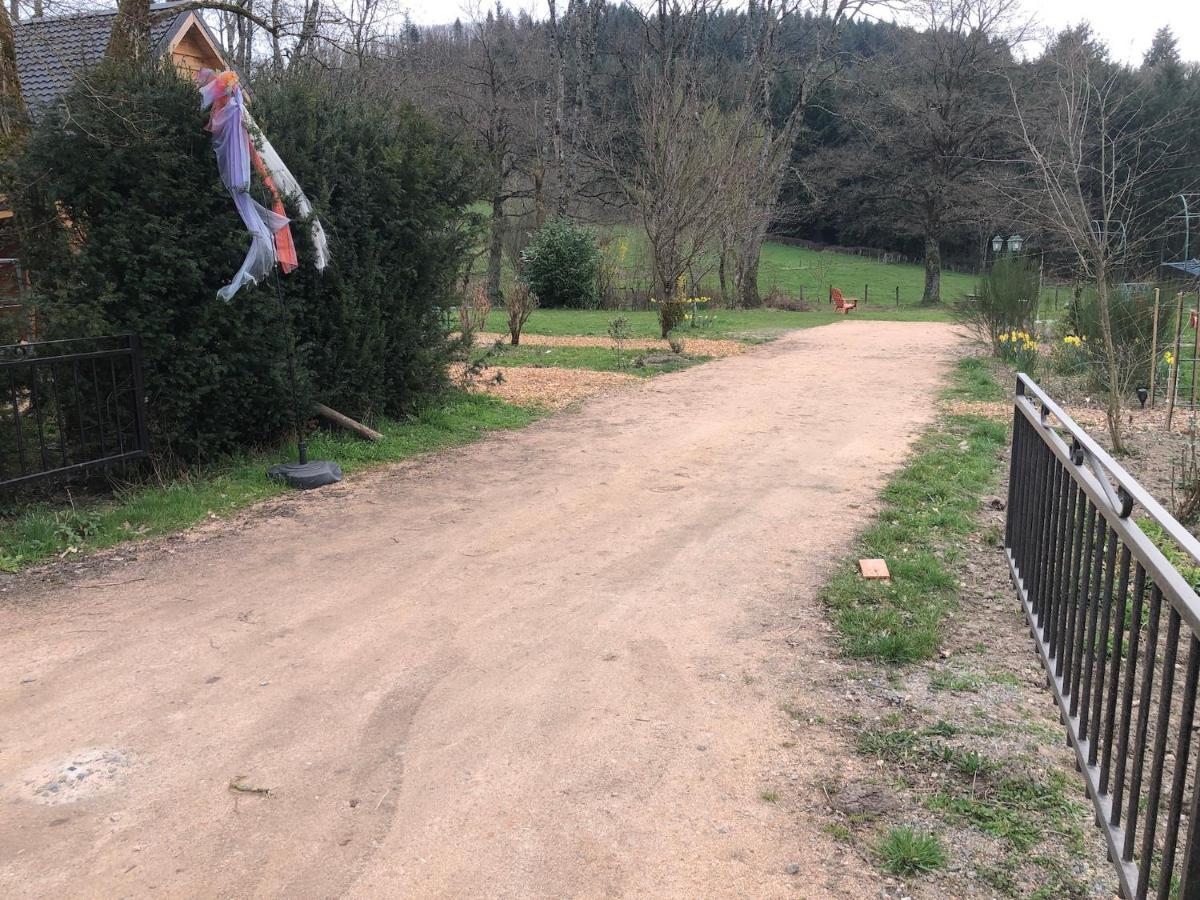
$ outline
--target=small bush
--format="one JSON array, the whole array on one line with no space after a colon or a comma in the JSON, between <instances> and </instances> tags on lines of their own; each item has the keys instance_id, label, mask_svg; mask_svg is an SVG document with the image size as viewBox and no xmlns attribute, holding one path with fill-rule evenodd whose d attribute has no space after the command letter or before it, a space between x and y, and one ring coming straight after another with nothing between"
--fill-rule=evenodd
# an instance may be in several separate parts
<instances>
[{"instance_id":1,"label":"small bush","mask_svg":"<svg viewBox=\"0 0 1200 900\"><path fill-rule=\"evenodd\" d=\"M976 335L978 339L988 344L997 355L1001 354L1001 335L1013 332L1032 332L1037 318L1040 288L1040 273L1027 259L1015 256L1005 256L996 260L991 268L978 284L974 298L964 298L955 308L954 316Z\"/></svg>"},{"instance_id":2,"label":"small bush","mask_svg":"<svg viewBox=\"0 0 1200 900\"><path fill-rule=\"evenodd\" d=\"M625 344L632 336L632 327L627 317L623 315L615 318L608 325L608 335L613 341L616 354L618 368L624 368L623 352Z\"/></svg>"},{"instance_id":3,"label":"small bush","mask_svg":"<svg viewBox=\"0 0 1200 900\"><path fill-rule=\"evenodd\" d=\"M461 332L465 340L469 340L472 336L486 327L487 318L491 311L492 305L484 285L476 285L468 290L458 310Z\"/></svg>"},{"instance_id":4,"label":"small bush","mask_svg":"<svg viewBox=\"0 0 1200 900\"><path fill-rule=\"evenodd\" d=\"M1109 290L1109 316L1116 353L1118 383L1115 388L1123 394L1139 386L1149 386L1151 367L1156 364L1153 355L1154 307L1152 295L1145 293L1126 293L1115 286ZM1099 300L1093 288L1079 292L1072 300L1067 312L1067 322L1073 334L1080 337L1089 389L1100 392L1109 391L1109 375L1105 353L1105 343L1101 325ZM1173 332L1175 310L1172 303L1160 303L1158 335L1160 346L1168 341Z\"/></svg>"},{"instance_id":5,"label":"small bush","mask_svg":"<svg viewBox=\"0 0 1200 900\"><path fill-rule=\"evenodd\" d=\"M673 295L667 298L651 299L651 303L657 307L660 323L660 331L662 338L667 339L671 332L685 320L689 303L689 299L687 295L685 275L680 275L677 280Z\"/></svg>"},{"instance_id":6,"label":"small bush","mask_svg":"<svg viewBox=\"0 0 1200 900\"><path fill-rule=\"evenodd\" d=\"M569 308L580 309L595 308L598 304L598 279L600 271L601 255L595 236L591 230L559 218L547 223L535 233L530 243L521 253L521 257L525 280L543 308Z\"/></svg>"},{"instance_id":7,"label":"small bush","mask_svg":"<svg viewBox=\"0 0 1200 900\"><path fill-rule=\"evenodd\" d=\"M523 329L529 317L538 306L538 301L537 297L524 282L518 282L509 292L505 300L510 338L512 346L518 346Z\"/></svg>"},{"instance_id":8,"label":"small bush","mask_svg":"<svg viewBox=\"0 0 1200 900\"><path fill-rule=\"evenodd\" d=\"M885 869L894 875L905 876L930 872L943 867L946 862L946 855L939 838L935 835L906 826L892 829L878 849Z\"/></svg>"}]
</instances>

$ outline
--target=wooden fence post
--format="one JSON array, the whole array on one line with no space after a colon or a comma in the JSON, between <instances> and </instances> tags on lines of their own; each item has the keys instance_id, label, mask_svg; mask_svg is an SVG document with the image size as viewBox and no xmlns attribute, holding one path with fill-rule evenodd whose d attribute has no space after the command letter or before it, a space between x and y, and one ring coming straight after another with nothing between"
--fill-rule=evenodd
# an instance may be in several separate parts
<instances>
[{"instance_id":1,"label":"wooden fence post","mask_svg":"<svg viewBox=\"0 0 1200 900\"><path fill-rule=\"evenodd\" d=\"M869 297L869 284L864 284L864 290L863 303L865 307L868 303Z\"/></svg>"},{"instance_id":2,"label":"wooden fence post","mask_svg":"<svg viewBox=\"0 0 1200 900\"><path fill-rule=\"evenodd\" d=\"M898 309L900 306L900 289L898 285L895 288L895 304Z\"/></svg>"},{"instance_id":3,"label":"wooden fence post","mask_svg":"<svg viewBox=\"0 0 1200 900\"><path fill-rule=\"evenodd\" d=\"M1150 406L1153 410L1155 399L1158 354L1158 329L1160 310L1160 289L1156 287L1154 297L1154 317L1152 327L1152 349L1150 383ZM1057 287L1056 289L1056 304L1057 302Z\"/></svg>"},{"instance_id":4,"label":"wooden fence post","mask_svg":"<svg viewBox=\"0 0 1200 900\"><path fill-rule=\"evenodd\" d=\"M1179 366L1180 362L1179 357L1181 342L1183 306L1183 292L1178 292L1177 297L1177 317L1175 333L1173 362L1170 371L1170 380L1166 426L1167 432L1171 430L1178 385Z\"/></svg>"}]
</instances>

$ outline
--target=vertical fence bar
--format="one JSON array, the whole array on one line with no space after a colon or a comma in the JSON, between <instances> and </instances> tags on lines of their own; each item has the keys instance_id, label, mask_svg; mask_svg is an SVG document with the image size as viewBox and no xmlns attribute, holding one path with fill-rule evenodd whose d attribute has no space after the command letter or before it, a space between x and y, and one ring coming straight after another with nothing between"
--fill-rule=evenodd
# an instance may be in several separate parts
<instances>
[{"instance_id":1,"label":"vertical fence bar","mask_svg":"<svg viewBox=\"0 0 1200 900\"><path fill-rule=\"evenodd\" d=\"M1182 699L1181 712L1167 819L1167 831L1164 838L1163 857L1158 880L1158 897L1162 900L1168 900L1170 893L1186 779L1191 747L1191 736L1194 719L1197 681L1200 676L1200 641L1193 635L1189 641L1188 662Z\"/></svg>"},{"instance_id":2,"label":"vertical fence bar","mask_svg":"<svg viewBox=\"0 0 1200 900\"><path fill-rule=\"evenodd\" d=\"M1068 505L1064 525L1065 537L1058 583L1056 587L1058 598L1051 626L1050 656L1055 660L1057 669L1057 661L1061 654L1068 593L1072 567L1072 554L1077 551L1078 543L1077 533L1078 529L1077 501L1081 491L1072 478L1068 480Z\"/></svg>"},{"instance_id":3,"label":"vertical fence bar","mask_svg":"<svg viewBox=\"0 0 1200 900\"><path fill-rule=\"evenodd\" d=\"M1116 565L1116 553L1119 540L1114 531L1110 536L1105 564L1103 588L1099 596L1100 615L1099 644L1093 639L1094 681L1089 671L1089 689L1094 685L1092 696L1092 710L1090 720L1091 727L1089 739L1089 765L1097 765L1098 758L1102 703L1104 696L1105 676L1108 653L1109 631L1113 600L1113 587Z\"/></svg>"},{"instance_id":4,"label":"vertical fence bar","mask_svg":"<svg viewBox=\"0 0 1200 900\"><path fill-rule=\"evenodd\" d=\"M1075 689L1078 679L1079 666L1082 658L1082 647L1087 608L1087 600L1091 571L1091 561L1095 553L1095 544L1097 519L1101 517L1091 502L1087 499L1085 514L1087 521L1086 535L1079 561L1079 571L1070 599L1071 605L1071 615L1065 651L1066 659L1063 674L1063 690L1071 697L1070 716L1077 713L1077 694Z\"/></svg>"},{"instance_id":5,"label":"vertical fence bar","mask_svg":"<svg viewBox=\"0 0 1200 900\"><path fill-rule=\"evenodd\" d=\"M1179 640L1180 618L1178 611L1172 607L1168 614L1168 627L1164 650L1164 658L1160 688L1159 702L1151 769L1151 776L1147 799L1139 873L1138 896L1146 896L1150 875L1153 868L1154 843L1157 826L1161 790L1175 673L1175 666Z\"/></svg>"},{"instance_id":6,"label":"vertical fence bar","mask_svg":"<svg viewBox=\"0 0 1200 900\"><path fill-rule=\"evenodd\" d=\"M1128 807L1126 812L1125 833L1126 839L1122 854L1125 861L1132 861L1135 848L1143 772L1156 658L1158 633L1161 612L1162 594L1157 584L1151 589L1151 600L1145 654L1142 669L1142 681L1133 752L1133 767L1130 778Z\"/></svg>"},{"instance_id":7,"label":"vertical fence bar","mask_svg":"<svg viewBox=\"0 0 1200 900\"><path fill-rule=\"evenodd\" d=\"M1128 546L1122 546L1120 565L1120 575L1115 604L1116 617L1112 632L1112 663L1107 694L1107 705L1105 714L1103 748L1101 763L1100 786L1101 793L1108 793L1111 772L1112 746L1116 721L1116 709L1118 690L1120 683L1122 648L1127 607L1131 554Z\"/></svg>"},{"instance_id":8,"label":"vertical fence bar","mask_svg":"<svg viewBox=\"0 0 1200 900\"><path fill-rule=\"evenodd\" d=\"M1126 674L1122 696L1121 727L1117 752L1117 768L1112 791L1112 809L1111 824L1115 827L1121 825L1122 805L1132 721L1132 704L1137 672L1146 576L1145 570L1139 562L1135 570L1134 597L1129 632L1129 640L1126 661Z\"/></svg>"}]
</instances>

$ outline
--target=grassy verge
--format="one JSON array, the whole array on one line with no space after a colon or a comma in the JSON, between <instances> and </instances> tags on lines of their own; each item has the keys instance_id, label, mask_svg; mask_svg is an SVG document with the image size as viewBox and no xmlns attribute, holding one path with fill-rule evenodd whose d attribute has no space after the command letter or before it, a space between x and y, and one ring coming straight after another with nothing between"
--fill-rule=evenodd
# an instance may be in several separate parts
<instances>
[{"instance_id":1,"label":"grassy verge","mask_svg":"<svg viewBox=\"0 0 1200 900\"><path fill-rule=\"evenodd\" d=\"M1006 424L977 416L945 416L917 445L911 462L895 477L883 493L884 505L877 522L862 534L856 557L886 559L892 576L891 581L864 582L855 564L848 563L833 578L823 592L849 656L901 663L933 658L941 643L944 617L955 606L957 581L953 569L958 554L957 543L976 529L973 518L983 494L996 483L999 455L1007 440ZM971 400L993 400L1003 395L980 360L962 360L947 396Z\"/></svg>"},{"instance_id":2,"label":"grassy verge","mask_svg":"<svg viewBox=\"0 0 1200 900\"><path fill-rule=\"evenodd\" d=\"M686 342L689 338L761 340L789 330L820 326L843 320L845 316L829 311L827 307L819 307L813 311L800 312L772 309L712 311L712 323L702 327L681 327L676 334ZM657 312L651 311L586 310L546 310L534 311L525 327L524 333L546 335L576 335L591 336L607 340L609 323L619 315L627 318L631 327L631 336L637 338L660 338ZM947 308L859 308L850 314L850 318L878 321L950 321ZM494 310L488 318L487 330L507 334L507 319L503 310Z\"/></svg>"},{"instance_id":3,"label":"grassy verge","mask_svg":"<svg viewBox=\"0 0 1200 900\"><path fill-rule=\"evenodd\" d=\"M878 521L865 533L855 555L829 584L825 596L848 658L847 672L860 697L854 712L839 721L854 752L870 764L843 780L833 777L821 785L831 800L826 833L856 848L883 871L908 883L923 881L921 895L1082 898L1107 892L1113 878L1099 834L1091 829L1092 813L1073 770L1074 754L1064 747L1055 705L1049 702L997 545L1004 514L981 503L986 494L1003 489L1001 458L1007 439L1007 422L974 415L944 415L919 442L911 462L889 484ZM1005 398L985 360L962 360L944 399L989 402ZM893 575L892 583L864 582L852 562L860 556L885 557Z\"/></svg>"},{"instance_id":4,"label":"grassy verge","mask_svg":"<svg viewBox=\"0 0 1200 900\"><path fill-rule=\"evenodd\" d=\"M222 517L289 489L269 481L264 474L268 465L295 456L294 447L250 455L183 475L165 485L131 487L105 499L77 499L73 505L36 503L0 518L0 571L13 571L58 555L98 550L127 540L173 533L211 517ZM540 413L480 395L457 395L443 405L403 422L386 422L380 427L385 439L372 444L344 434L320 431L310 437L310 457L337 461L348 474L375 464L392 462L476 440L491 430L518 428L536 419Z\"/></svg>"},{"instance_id":5,"label":"grassy verge","mask_svg":"<svg viewBox=\"0 0 1200 900\"><path fill-rule=\"evenodd\" d=\"M596 371L619 372L645 377L683 369L710 360L708 356L676 355L638 350L625 350L619 360L614 349L607 347L589 347L505 346L487 356L488 365L499 367L523 366L528 367L582 368Z\"/></svg>"}]
</instances>

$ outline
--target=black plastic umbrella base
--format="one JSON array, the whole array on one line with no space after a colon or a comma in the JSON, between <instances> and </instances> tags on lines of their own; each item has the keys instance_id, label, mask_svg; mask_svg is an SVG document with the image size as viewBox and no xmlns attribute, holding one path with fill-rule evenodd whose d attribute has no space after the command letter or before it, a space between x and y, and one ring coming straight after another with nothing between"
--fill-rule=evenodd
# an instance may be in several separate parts
<instances>
[{"instance_id":1,"label":"black plastic umbrella base","mask_svg":"<svg viewBox=\"0 0 1200 900\"><path fill-rule=\"evenodd\" d=\"M286 463L273 466L266 471L271 480L285 482L293 488L304 489L311 489L338 482L342 479L342 471L336 463L318 460L304 463Z\"/></svg>"}]
</instances>

